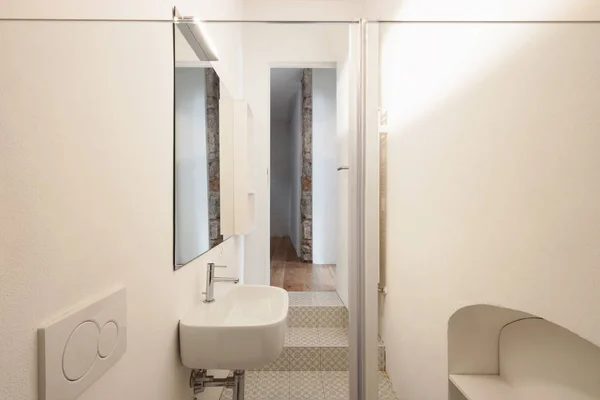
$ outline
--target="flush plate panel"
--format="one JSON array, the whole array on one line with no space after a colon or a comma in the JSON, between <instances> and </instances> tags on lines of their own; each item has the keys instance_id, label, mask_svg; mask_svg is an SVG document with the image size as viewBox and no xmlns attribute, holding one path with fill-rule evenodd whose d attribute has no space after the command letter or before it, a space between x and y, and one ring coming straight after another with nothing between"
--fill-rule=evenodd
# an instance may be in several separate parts
<instances>
[{"instance_id":1,"label":"flush plate panel","mask_svg":"<svg viewBox=\"0 0 600 400\"><path fill-rule=\"evenodd\" d=\"M126 290L123 288L70 314L60 317L38 331L39 347L39 394L41 400L66 400L75 399L119 360L126 350L127 335L126 312Z\"/></svg>"}]
</instances>

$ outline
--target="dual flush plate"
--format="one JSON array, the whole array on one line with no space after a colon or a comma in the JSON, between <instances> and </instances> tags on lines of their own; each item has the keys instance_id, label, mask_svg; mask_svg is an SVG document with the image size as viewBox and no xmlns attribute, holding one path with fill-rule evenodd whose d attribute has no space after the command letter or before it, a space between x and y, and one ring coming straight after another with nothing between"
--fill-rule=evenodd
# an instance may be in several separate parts
<instances>
[{"instance_id":1,"label":"dual flush plate","mask_svg":"<svg viewBox=\"0 0 600 400\"><path fill-rule=\"evenodd\" d=\"M127 335L126 312L126 289L122 288L105 297L74 312L60 317L38 331L39 367L39 395L41 400L66 400L75 399L119 360L126 350Z\"/></svg>"}]
</instances>

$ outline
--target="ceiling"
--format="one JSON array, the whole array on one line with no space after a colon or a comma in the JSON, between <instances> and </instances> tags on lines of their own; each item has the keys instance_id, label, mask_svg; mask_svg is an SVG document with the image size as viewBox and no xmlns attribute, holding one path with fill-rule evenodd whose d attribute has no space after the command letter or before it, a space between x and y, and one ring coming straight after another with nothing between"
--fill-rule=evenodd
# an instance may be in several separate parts
<instances>
[{"instance_id":1,"label":"ceiling","mask_svg":"<svg viewBox=\"0 0 600 400\"><path fill-rule=\"evenodd\" d=\"M271 104L271 120L276 121L289 122L291 119L292 104L294 96L299 89L302 72L302 68L273 68L271 71L271 82L270 86Z\"/></svg>"}]
</instances>

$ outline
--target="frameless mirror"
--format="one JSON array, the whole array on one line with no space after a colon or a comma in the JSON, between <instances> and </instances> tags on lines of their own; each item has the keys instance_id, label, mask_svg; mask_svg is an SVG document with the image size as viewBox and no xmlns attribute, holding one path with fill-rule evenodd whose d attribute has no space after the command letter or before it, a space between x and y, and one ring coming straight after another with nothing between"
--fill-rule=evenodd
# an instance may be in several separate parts
<instances>
[{"instance_id":1,"label":"frameless mirror","mask_svg":"<svg viewBox=\"0 0 600 400\"><path fill-rule=\"evenodd\" d=\"M177 22L173 24L174 50L174 141L175 145L174 156L175 191L174 198L174 268L178 269L227 239L222 233L221 183L219 99L228 95L217 74L211 66L210 61L216 61L216 56L203 42L202 34L197 24Z\"/></svg>"}]
</instances>

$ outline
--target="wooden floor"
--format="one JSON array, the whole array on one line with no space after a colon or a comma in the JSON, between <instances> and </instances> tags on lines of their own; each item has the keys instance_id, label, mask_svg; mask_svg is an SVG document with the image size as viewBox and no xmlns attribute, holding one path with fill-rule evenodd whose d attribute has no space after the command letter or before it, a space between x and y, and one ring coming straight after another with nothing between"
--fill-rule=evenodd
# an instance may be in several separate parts
<instances>
[{"instance_id":1,"label":"wooden floor","mask_svg":"<svg viewBox=\"0 0 600 400\"><path fill-rule=\"evenodd\" d=\"M301 262L297 255L291 240L287 237L271 237L271 286L281 287L288 291L302 291L306 292L327 291L335 291L335 265L320 265Z\"/></svg>"}]
</instances>

